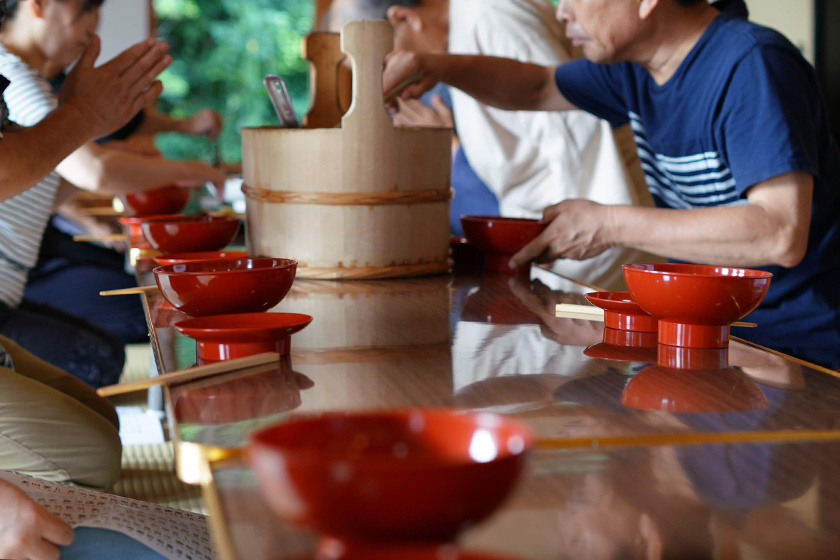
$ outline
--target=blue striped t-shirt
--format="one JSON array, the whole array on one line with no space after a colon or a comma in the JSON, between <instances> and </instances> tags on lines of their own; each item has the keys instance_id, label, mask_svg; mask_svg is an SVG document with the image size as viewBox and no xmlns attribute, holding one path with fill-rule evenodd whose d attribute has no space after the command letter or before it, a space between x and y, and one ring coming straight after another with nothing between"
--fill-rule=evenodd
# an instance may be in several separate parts
<instances>
[{"instance_id":1,"label":"blue striped t-shirt","mask_svg":"<svg viewBox=\"0 0 840 560\"><path fill-rule=\"evenodd\" d=\"M555 69L556 86L571 103L611 122L615 127L630 122L650 192L659 207L681 209L744 204L749 187L788 172L804 171L814 175L813 207L806 258L794 268L762 267L774 274L768 294L760 308L749 317L761 326L741 332L737 335L827 365L840 368L840 260L840 154L832 136L816 74L794 46L779 33L724 12L713 21L668 82L658 85L644 68L634 63L597 64L584 60L570 62Z\"/></svg>"}]
</instances>

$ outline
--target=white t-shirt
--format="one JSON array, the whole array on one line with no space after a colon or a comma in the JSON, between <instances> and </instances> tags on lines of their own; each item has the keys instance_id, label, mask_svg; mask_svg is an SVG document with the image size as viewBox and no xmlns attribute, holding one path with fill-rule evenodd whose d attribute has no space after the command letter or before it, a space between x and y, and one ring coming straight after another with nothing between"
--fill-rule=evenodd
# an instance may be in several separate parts
<instances>
[{"instance_id":1,"label":"white t-shirt","mask_svg":"<svg viewBox=\"0 0 840 560\"><path fill-rule=\"evenodd\" d=\"M452 87L453 110L456 128L468 161L480 178L498 198L502 215L516 217L540 218L545 208L566 199L582 198L605 204L652 204L644 185L634 189L609 124L583 111L556 112L507 111L490 107ZM449 53L497 56L554 67L571 59L564 47L564 29L554 16L554 7L544 0L450 0ZM559 273L610 289L623 287L620 264L651 258L634 250L615 248L597 257L584 261L558 260L554 267Z\"/></svg>"},{"instance_id":2,"label":"white t-shirt","mask_svg":"<svg viewBox=\"0 0 840 560\"><path fill-rule=\"evenodd\" d=\"M11 307L15 307L21 303L29 271L36 264L44 231L52 212L56 193L60 182L59 175L54 171L36 185L22 193L0 203L0 301ZM3 93L8 108L10 120L22 126L34 126L57 107L57 100L48 82L18 57L10 53L0 45L0 74L12 82Z\"/></svg>"}]
</instances>

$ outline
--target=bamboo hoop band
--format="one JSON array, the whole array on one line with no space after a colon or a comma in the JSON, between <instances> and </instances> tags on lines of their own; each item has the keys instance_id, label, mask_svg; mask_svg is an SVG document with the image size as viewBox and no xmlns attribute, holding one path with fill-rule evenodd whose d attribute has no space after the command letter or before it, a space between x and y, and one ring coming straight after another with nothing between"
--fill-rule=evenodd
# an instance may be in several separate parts
<instances>
[{"instance_id":1,"label":"bamboo hoop band","mask_svg":"<svg viewBox=\"0 0 840 560\"><path fill-rule=\"evenodd\" d=\"M389 191L369 193L311 193L284 191L276 191L251 187L243 184L242 191L247 198L275 203L344 206L358 205L369 206L429 203L450 201L453 195L452 189L448 188L436 190L410 191Z\"/></svg>"},{"instance_id":2,"label":"bamboo hoop band","mask_svg":"<svg viewBox=\"0 0 840 560\"><path fill-rule=\"evenodd\" d=\"M347 280L358 279L372 279L417 276L449 273L450 263L446 262L415 265L388 267L346 268L334 268L298 267L296 278L321 279L343 279Z\"/></svg>"}]
</instances>

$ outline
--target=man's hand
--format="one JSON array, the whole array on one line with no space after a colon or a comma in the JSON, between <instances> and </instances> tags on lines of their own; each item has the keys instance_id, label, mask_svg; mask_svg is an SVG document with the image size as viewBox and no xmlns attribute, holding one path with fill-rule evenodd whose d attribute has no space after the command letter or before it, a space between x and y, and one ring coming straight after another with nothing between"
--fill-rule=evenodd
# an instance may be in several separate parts
<instances>
[{"instance_id":1,"label":"man's hand","mask_svg":"<svg viewBox=\"0 0 840 560\"><path fill-rule=\"evenodd\" d=\"M210 109L206 108L198 111L191 117L185 121L185 133L193 135L205 135L211 139L215 139L220 134L222 126L222 120L220 115Z\"/></svg>"},{"instance_id":2,"label":"man's hand","mask_svg":"<svg viewBox=\"0 0 840 560\"><path fill-rule=\"evenodd\" d=\"M445 128L454 128L454 121L452 113L449 109L443 102L439 94L432 97L432 108L418 100L409 99L405 100L399 98L396 100L398 111L393 118L394 126L432 127Z\"/></svg>"},{"instance_id":3,"label":"man's hand","mask_svg":"<svg viewBox=\"0 0 840 560\"><path fill-rule=\"evenodd\" d=\"M415 99L431 89L441 80L434 61L436 57L427 53L408 51L395 51L386 56L386 64L383 76L383 93L386 95L403 81L418 73L422 74L421 80L405 88L398 96L402 99Z\"/></svg>"},{"instance_id":4,"label":"man's hand","mask_svg":"<svg viewBox=\"0 0 840 560\"><path fill-rule=\"evenodd\" d=\"M542 221L550 223L547 228L534 240L513 256L510 264L511 268L518 268L533 260L544 263L551 262L559 258L582 260L596 256L615 245L609 235L610 207L582 199L569 199L545 209Z\"/></svg>"},{"instance_id":5,"label":"man's hand","mask_svg":"<svg viewBox=\"0 0 840 560\"><path fill-rule=\"evenodd\" d=\"M61 89L60 102L63 106L75 108L92 128L91 137L102 137L122 127L143 108L159 96L163 85L155 79L172 61L166 53L169 46L151 39L139 43L128 49L111 61L98 68L93 67L100 50L100 40L96 35L83 53Z\"/></svg>"},{"instance_id":6,"label":"man's hand","mask_svg":"<svg viewBox=\"0 0 840 560\"><path fill-rule=\"evenodd\" d=\"M33 501L16 487L0 479L0 558L7 560L59 560L59 546L70 545L74 537L73 529L67 524Z\"/></svg>"}]
</instances>

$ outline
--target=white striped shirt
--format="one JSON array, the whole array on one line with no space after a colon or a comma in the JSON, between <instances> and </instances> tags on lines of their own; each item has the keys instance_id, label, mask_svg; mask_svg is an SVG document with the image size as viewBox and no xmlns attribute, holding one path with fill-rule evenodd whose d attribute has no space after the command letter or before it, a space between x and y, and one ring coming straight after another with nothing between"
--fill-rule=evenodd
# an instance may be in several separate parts
<instances>
[{"instance_id":1,"label":"white striped shirt","mask_svg":"<svg viewBox=\"0 0 840 560\"><path fill-rule=\"evenodd\" d=\"M0 203L0 301L14 308L22 301L29 270L36 264L43 234L51 214L60 180L58 174L54 171L36 185L21 194ZM12 81L3 94L9 110L10 120L22 126L34 126L57 107L57 99L47 81L18 57L10 53L0 45L0 74Z\"/></svg>"}]
</instances>

